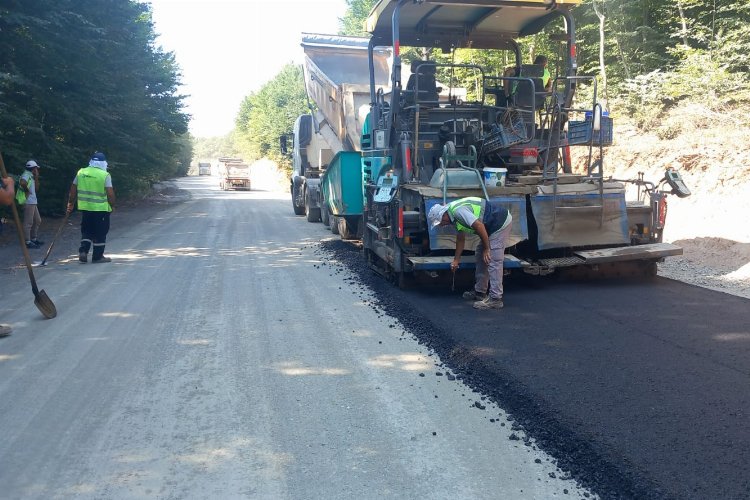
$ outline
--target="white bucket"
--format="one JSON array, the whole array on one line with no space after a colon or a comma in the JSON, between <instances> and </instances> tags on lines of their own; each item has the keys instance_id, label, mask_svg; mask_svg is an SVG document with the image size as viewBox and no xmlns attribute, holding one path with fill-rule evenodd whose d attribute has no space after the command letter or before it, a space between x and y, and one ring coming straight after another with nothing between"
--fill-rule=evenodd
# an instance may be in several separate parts
<instances>
[{"instance_id":1,"label":"white bucket","mask_svg":"<svg viewBox=\"0 0 750 500\"><path fill-rule=\"evenodd\" d=\"M506 168L502 168L484 167L483 172L484 182L486 187L496 187L505 186L506 180L507 170Z\"/></svg>"}]
</instances>

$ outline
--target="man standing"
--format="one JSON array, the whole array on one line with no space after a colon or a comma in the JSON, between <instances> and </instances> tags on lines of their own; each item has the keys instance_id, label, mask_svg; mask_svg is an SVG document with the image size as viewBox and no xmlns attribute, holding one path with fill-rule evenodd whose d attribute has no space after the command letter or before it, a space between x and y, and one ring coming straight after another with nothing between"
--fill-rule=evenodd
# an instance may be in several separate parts
<instances>
[{"instance_id":1,"label":"man standing","mask_svg":"<svg viewBox=\"0 0 750 500\"><path fill-rule=\"evenodd\" d=\"M30 249L38 249L44 242L38 239L38 230L41 223L41 219L38 207L38 201L37 194L39 190L39 165L34 160L30 160L26 163L24 173L20 176L19 183L20 190L25 195L24 212L24 229L26 240L26 247Z\"/></svg>"},{"instance_id":2,"label":"man standing","mask_svg":"<svg viewBox=\"0 0 750 500\"><path fill-rule=\"evenodd\" d=\"M15 194L14 191L14 182L12 178L8 177L0 178L0 205L9 205L13 202ZM4 324L0 324L0 337L6 337L12 333L12 329L10 325Z\"/></svg>"},{"instance_id":3,"label":"man standing","mask_svg":"<svg viewBox=\"0 0 750 500\"><path fill-rule=\"evenodd\" d=\"M79 261L85 264L88 260L88 252L93 244L92 263L102 263L111 262L111 258L103 256L107 237L110 226L110 214L114 207L115 197L111 177L107 172L107 163L104 153L96 152L92 157L88 166L79 170L70 188L67 212L72 213L74 203L77 198L77 207L82 214L81 227L81 244L79 250Z\"/></svg>"},{"instance_id":4,"label":"man standing","mask_svg":"<svg viewBox=\"0 0 750 500\"><path fill-rule=\"evenodd\" d=\"M503 262L506 243L511 232L512 218L509 210L498 204L494 204L477 197L469 197L456 200L446 205L437 204L430 209L428 219L431 227L453 225L457 230L455 256L450 266L453 273L458 269L465 242L466 233L479 235L480 241L475 251L476 258L475 289L462 294L465 299L475 300L473 307L480 310L491 309L499 309L503 307Z\"/></svg>"}]
</instances>

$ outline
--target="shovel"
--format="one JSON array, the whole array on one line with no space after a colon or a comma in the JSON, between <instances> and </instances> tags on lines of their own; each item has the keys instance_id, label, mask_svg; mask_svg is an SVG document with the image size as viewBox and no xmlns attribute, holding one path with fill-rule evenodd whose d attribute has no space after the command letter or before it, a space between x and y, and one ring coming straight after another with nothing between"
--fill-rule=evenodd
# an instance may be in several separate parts
<instances>
[{"instance_id":1,"label":"shovel","mask_svg":"<svg viewBox=\"0 0 750 500\"><path fill-rule=\"evenodd\" d=\"M34 267L42 267L46 266L46 263L51 253L53 247L55 243L64 229L69 217L70 213L66 209L66 212L62 222L49 246L43 259L40 263L34 263Z\"/></svg>"},{"instance_id":2,"label":"shovel","mask_svg":"<svg viewBox=\"0 0 750 500\"><path fill-rule=\"evenodd\" d=\"M55 318L57 314L56 308L54 304L44 291L38 289L32 270L32 266L29 254L25 244L25 239L17 208L13 202L11 206L25 262L28 272L32 288L35 298L34 303L45 318L50 319ZM8 177L2 156L0 153L0 174L4 177Z\"/></svg>"}]
</instances>

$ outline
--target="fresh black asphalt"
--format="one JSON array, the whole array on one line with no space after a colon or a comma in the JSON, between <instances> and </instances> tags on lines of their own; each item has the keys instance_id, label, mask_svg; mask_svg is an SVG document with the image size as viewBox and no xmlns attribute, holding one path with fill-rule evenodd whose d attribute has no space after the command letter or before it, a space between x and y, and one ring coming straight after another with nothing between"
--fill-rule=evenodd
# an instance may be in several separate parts
<instances>
[{"instance_id":1,"label":"fresh black asphalt","mask_svg":"<svg viewBox=\"0 0 750 500\"><path fill-rule=\"evenodd\" d=\"M540 447L556 458L561 469L604 498L738 499L750 497L750 359L750 300L661 278L645 281L622 280L569 282L548 277L506 280L504 310L476 311L447 285L400 290L366 267L357 248L341 241L326 241L322 247L339 265L353 271L355 282L372 290L381 309L400 320L407 330L438 355L449 370L511 414L527 445Z\"/></svg>"}]
</instances>

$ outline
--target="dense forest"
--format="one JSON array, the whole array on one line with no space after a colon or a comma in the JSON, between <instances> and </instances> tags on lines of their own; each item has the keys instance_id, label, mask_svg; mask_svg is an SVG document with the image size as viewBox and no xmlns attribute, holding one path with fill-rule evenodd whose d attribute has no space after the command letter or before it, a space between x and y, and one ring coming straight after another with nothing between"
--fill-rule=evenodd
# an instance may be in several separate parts
<instances>
[{"instance_id":1,"label":"dense forest","mask_svg":"<svg viewBox=\"0 0 750 500\"><path fill-rule=\"evenodd\" d=\"M615 115L626 116L642 127L652 127L656 117L685 102L698 101L713 111L724 112L728 109L745 106L750 102L750 5L747 0L585 0L573 11L577 26L579 74L597 77L598 93ZM252 157L267 156L284 163L277 150L276 139L281 133L290 133L295 116L307 111L300 69L287 67L274 79L257 92L247 97L237 118L235 134L246 154ZM549 30L520 40L525 62L531 63L536 54L549 54L552 68L562 46L551 37L557 28L552 26ZM347 10L340 22L340 34L365 36L364 21L377 0L347 0ZM457 50L450 55L429 54L430 58L459 63L478 63L498 69L509 62L487 51ZM476 85L471 74L458 72L444 79L453 78L456 86L471 89ZM406 51L404 59L425 57L417 48ZM659 131L667 136L679 133L673 123Z\"/></svg>"},{"instance_id":2,"label":"dense forest","mask_svg":"<svg viewBox=\"0 0 750 500\"><path fill-rule=\"evenodd\" d=\"M28 159L34 159L40 164L44 193L39 199L42 212L61 212L64 208L65 194L77 170L86 165L93 152L98 150L106 154L116 190L121 197L142 193L154 181L186 172L192 157L191 142L187 132L189 117L183 110L183 99L178 90L180 73L172 54L163 52L155 43L156 38L149 5L135 0L6 0L0 3L0 150L10 173L19 174Z\"/></svg>"}]
</instances>

